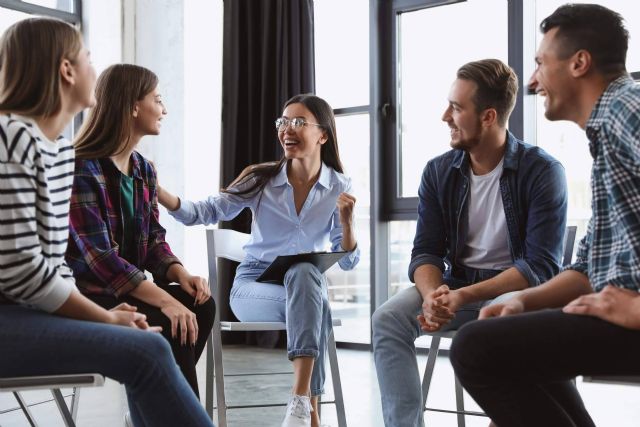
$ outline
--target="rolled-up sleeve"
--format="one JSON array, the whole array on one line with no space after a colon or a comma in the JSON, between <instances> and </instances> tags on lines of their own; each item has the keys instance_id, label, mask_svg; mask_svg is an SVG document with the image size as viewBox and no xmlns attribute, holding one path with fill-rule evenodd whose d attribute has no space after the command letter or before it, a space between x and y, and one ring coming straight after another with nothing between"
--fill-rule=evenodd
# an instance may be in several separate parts
<instances>
[{"instance_id":1,"label":"rolled-up sleeve","mask_svg":"<svg viewBox=\"0 0 640 427\"><path fill-rule=\"evenodd\" d=\"M333 213L332 218L332 224L330 232L330 237L332 252L344 250L341 245L343 236L343 228L340 219L339 210L336 208ZM352 270L359 263L360 257L360 249L357 244L356 247L353 251L350 251L338 261L339 266L345 271ZM346 183L344 190L345 193L352 194L352 186L350 178Z\"/></svg>"},{"instance_id":2,"label":"rolled-up sleeve","mask_svg":"<svg viewBox=\"0 0 640 427\"><path fill-rule=\"evenodd\" d=\"M408 273L410 281L415 283L414 276L416 269L422 265L429 264L437 267L444 272L445 268L444 257L446 253L446 239L441 205L437 196L437 181L435 178L435 165L432 161L428 163L423 172L418 193L418 214L416 230Z\"/></svg>"},{"instance_id":3,"label":"rolled-up sleeve","mask_svg":"<svg viewBox=\"0 0 640 427\"><path fill-rule=\"evenodd\" d=\"M566 180L564 168L559 162L553 161L537 174L530 190L531 195L527 217L526 236L524 242L524 257L514 261L514 266L526 279L530 286L536 286L549 280L559 272L560 268L567 215L567 205L568 201Z\"/></svg>"}]
</instances>

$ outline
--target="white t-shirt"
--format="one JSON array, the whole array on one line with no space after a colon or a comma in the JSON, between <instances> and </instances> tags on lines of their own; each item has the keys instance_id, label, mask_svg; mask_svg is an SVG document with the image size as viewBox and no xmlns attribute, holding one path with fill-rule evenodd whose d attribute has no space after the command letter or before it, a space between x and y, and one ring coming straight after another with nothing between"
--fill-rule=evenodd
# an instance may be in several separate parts
<instances>
[{"instance_id":1,"label":"white t-shirt","mask_svg":"<svg viewBox=\"0 0 640 427\"><path fill-rule=\"evenodd\" d=\"M470 185L468 205L468 232L464 250L461 259L462 264L470 268L484 269L505 270L513 265L509 247L507 223L499 183L503 170L504 157L497 166L490 172L484 175L475 175L470 167Z\"/></svg>"}]
</instances>

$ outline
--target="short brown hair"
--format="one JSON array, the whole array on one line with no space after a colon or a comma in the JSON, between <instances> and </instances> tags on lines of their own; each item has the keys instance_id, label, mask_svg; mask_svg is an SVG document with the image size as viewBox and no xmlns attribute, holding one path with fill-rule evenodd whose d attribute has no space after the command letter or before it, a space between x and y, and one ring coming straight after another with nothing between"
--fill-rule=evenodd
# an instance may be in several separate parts
<instances>
[{"instance_id":1,"label":"short brown hair","mask_svg":"<svg viewBox=\"0 0 640 427\"><path fill-rule=\"evenodd\" d=\"M505 126L515 105L518 88L518 79L513 69L499 60L495 59L485 59L468 63L459 68L457 72L457 78L474 82L477 86L473 99L477 111L482 111L488 108L492 108L496 109L498 122L501 126Z\"/></svg>"},{"instance_id":2,"label":"short brown hair","mask_svg":"<svg viewBox=\"0 0 640 427\"><path fill-rule=\"evenodd\" d=\"M124 150L130 138L133 124L133 112L136 101L140 101L157 87L158 81L156 74L146 68L130 64L117 64L109 67L99 75L96 86L96 105L90 111L75 141L76 157L83 159L94 159L112 156Z\"/></svg>"},{"instance_id":3,"label":"short brown hair","mask_svg":"<svg viewBox=\"0 0 640 427\"><path fill-rule=\"evenodd\" d=\"M60 90L60 77L59 68L63 60L75 61L83 44L79 31L68 23L53 18L31 18L17 22L7 29L0 40L0 111L13 112L32 117L51 116L57 113L61 109Z\"/></svg>"}]
</instances>

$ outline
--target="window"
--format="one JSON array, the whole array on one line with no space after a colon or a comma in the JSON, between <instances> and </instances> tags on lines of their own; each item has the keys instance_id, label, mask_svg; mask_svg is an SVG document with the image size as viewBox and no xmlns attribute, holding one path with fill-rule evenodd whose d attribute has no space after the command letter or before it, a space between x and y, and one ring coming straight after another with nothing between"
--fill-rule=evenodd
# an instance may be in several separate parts
<instances>
[{"instance_id":1,"label":"window","mask_svg":"<svg viewBox=\"0 0 640 427\"><path fill-rule=\"evenodd\" d=\"M45 0L26 2L18 0L0 0L0 35L10 26L19 21L34 16L41 16L52 17L60 19L79 26L81 22L80 9L80 4L81 0ZM80 114L75 119L75 125L71 125L66 128L63 133L65 137L71 139L73 134L73 128L79 126L80 122Z\"/></svg>"},{"instance_id":2,"label":"window","mask_svg":"<svg viewBox=\"0 0 640 427\"><path fill-rule=\"evenodd\" d=\"M388 294L389 298L393 297L397 293L414 285L409 279L408 274L408 269L410 261L417 221L414 220L410 221L392 221L389 228L389 287Z\"/></svg>"},{"instance_id":3,"label":"window","mask_svg":"<svg viewBox=\"0 0 640 427\"><path fill-rule=\"evenodd\" d=\"M54 17L78 25L81 23L81 0L35 0L31 1L11 0L0 0L0 9L2 9L2 14L0 17L0 31L2 32L9 26L17 21L28 17L34 15Z\"/></svg>"},{"instance_id":4,"label":"window","mask_svg":"<svg viewBox=\"0 0 640 427\"><path fill-rule=\"evenodd\" d=\"M388 41L381 41L381 73L385 78L379 80L382 106L382 121L380 129L385 161L381 168L384 175L383 217L388 220L410 220L415 218L418 186L422 171L428 160L448 150L450 138L447 125L440 120L447 105L448 93L458 68L466 62L490 57L509 62L508 26L511 3L500 0L445 1L439 0L397 0L392 2L380 2L381 26L380 32L391 34Z\"/></svg>"},{"instance_id":5,"label":"window","mask_svg":"<svg viewBox=\"0 0 640 427\"><path fill-rule=\"evenodd\" d=\"M369 2L365 0L350 1L334 0L315 0L314 5L316 87L316 94L326 100L334 109L341 160L345 168L345 174L352 179L353 193L357 199L355 213L355 231L361 253L360 261L354 270L345 272L336 265L326 273L329 283L329 294L333 316L342 320L344 326L335 330L337 341L370 344L371 287L370 266L370 178L369 158L370 154L369 81Z\"/></svg>"},{"instance_id":6,"label":"window","mask_svg":"<svg viewBox=\"0 0 640 427\"><path fill-rule=\"evenodd\" d=\"M67 12L72 13L76 12L78 10L74 0L26 0L23 2L44 7L54 9L56 9Z\"/></svg>"},{"instance_id":7,"label":"window","mask_svg":"<svg viewBox=\"0 0 640 427\"><path fill-rule=\"evenodd\" d=\"M400 13L397 17L398 54L396 59L397 75L396 83L397 111L398 188L393 190L399 198L416 197L423 168L428 160L449 150L449 129L441 118L446 107L450 85L455 79L457 69L466 62L486 58L496 58L507 62L507 3L502 0L473 0L467 2ZM483 15L482 21L476 18ZM481 37L473 36L482 33Z\"/></svg>"}]
</instances>

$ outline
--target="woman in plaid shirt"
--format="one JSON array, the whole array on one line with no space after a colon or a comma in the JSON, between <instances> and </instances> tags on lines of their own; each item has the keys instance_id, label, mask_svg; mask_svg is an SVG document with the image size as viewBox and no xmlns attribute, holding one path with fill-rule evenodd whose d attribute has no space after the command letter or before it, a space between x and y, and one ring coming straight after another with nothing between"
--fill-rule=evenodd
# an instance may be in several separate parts
<instances>
[{"instance_id":1,"label":"woman in plaid shirt","mask_svg":"<svg viewBox=\"0 0 640 427\"><path fill-rule=\"evenodd\" d=\"M162 326L162 333L171 345L175 359L194 392L199 394L195 366L204 348L214 320L215 308L206 279L189 274L172 252L165 239L165 230L159 223L155 173L151 163L134 150L143 136L159 134L162 119L166 112L159 93L157 75L142 67L119 63L106 69L98 80L96 91L97 105L91 112L76 141L76 167L70 206L70 239L66 257L81 292L103 307L110 308L124 302L137 306L139 312L144 313L152 324ZM146 278L145 269L153 275L153 281ZM170 286L170 282L177 282L180 286Z\"/></svg>"}]
</instances>

